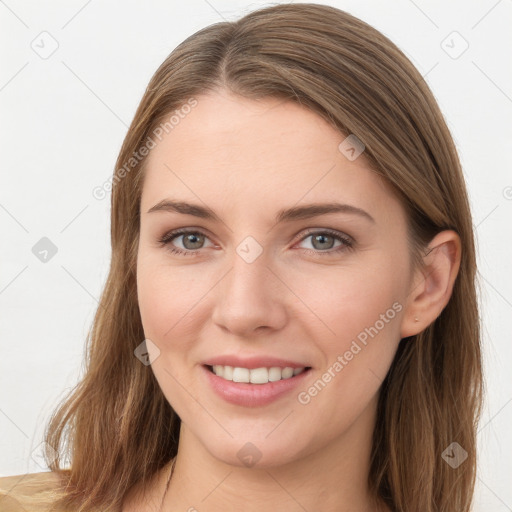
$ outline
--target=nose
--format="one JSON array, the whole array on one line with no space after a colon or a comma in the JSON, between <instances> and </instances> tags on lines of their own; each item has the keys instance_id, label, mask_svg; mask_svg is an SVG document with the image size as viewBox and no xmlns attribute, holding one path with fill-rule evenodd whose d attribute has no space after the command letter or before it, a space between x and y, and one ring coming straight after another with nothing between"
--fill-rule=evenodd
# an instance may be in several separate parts
<instances>
[{"instance_id":1,"label":"nose","mask_svg":"<svg viewBox=\"0 0 512 512\"><path fill-rule=\"evenodd\" d=\"M254 336L256 330L267 333L273 330L281 330L287 321L286 304L285 306L286 296L291 294L277 274L270 266L265 254L260 255L255 261L248 262L236 253L232 261L232 266L216 287L216 300L212 316L213 322L221 328L239 337L247 337Z\"/></svg>"}]
</instances>

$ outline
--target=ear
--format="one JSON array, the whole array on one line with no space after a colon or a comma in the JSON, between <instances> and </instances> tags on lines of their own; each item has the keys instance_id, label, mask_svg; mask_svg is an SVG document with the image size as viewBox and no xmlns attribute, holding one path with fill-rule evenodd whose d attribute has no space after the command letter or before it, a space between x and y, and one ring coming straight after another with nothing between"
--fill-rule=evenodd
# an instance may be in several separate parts
<instances>
[{"instance_id":1,"label":"ear","mask_svg":"<svg viewBox=\"0 0 512 512\"><path fill-rule=\"evenodd\" d=\"M422 331L435 321L447 304L452 294L453 286L459 270L461 257L461 245L460 238L454 230L446 230L437 234L430 242L423 258L423 266L415 271L411 284L401 325L401 338L415 335Z\"/></svg>"}]
</instances>

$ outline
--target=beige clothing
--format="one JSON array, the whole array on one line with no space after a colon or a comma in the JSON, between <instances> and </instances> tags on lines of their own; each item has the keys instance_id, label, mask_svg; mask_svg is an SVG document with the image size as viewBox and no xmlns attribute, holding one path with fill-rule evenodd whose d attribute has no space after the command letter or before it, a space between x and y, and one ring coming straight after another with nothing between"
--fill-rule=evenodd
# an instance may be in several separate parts
<instances>
[{"instance_id":1,"label":"beige clothing","mask_svg":"<svg viewBox=\"0 0 512 512\"><path fill-rule=\"evenodd\" d=\"M51 472L42 472L38 473L30 473L12 476L0 477L0 512L46 512L50 510L53 500L55 490L58 486L58 480L57 475Z\"/></svg>"}]
</instances>

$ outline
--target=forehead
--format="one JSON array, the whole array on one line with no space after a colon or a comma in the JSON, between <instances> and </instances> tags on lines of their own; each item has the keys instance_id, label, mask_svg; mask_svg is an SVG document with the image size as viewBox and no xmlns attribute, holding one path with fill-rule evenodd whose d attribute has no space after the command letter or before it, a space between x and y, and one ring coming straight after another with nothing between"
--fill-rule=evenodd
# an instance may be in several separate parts
<instances>
[{"instance_id":1,"label":"forehead","mask_svg":"<svg viewBox=\"0 0 512 512\"><path fill-rule=\"evenodd\" d=\"M386 209L386 201L395 200L391 190L379 176L371 170L363 153L352 162L340 151L339 145L346 137L315 113L293 102L272 98L255 101L221 92L196 97L197 104L166 133L151 151L146 162L141 208L146 210L167 196L178 197L185 200L199 199L216 208L227 204L245 209L253 208L277 210L280 206L294 204L298 202L343 201L371 210Z\"/></svg>"}]
</instances>

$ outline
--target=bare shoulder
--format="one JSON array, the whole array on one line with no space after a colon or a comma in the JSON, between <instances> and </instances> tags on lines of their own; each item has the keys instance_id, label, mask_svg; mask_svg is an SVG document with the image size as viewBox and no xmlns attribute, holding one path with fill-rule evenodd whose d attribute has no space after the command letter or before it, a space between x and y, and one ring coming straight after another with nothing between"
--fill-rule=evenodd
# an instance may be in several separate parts
<instances>
[{"instance_id":1,"label":"bare shoulder","mask_svg":"<svg viewBox=\"0 0 512 512\"><path fill-rule=\"evenodd\" d=\"M44 512L49 511L56 496L56 492L59 488L61 482L59 476L53 472L41 472L39 473L33 473L21 474L12 476L0 477L0 510L3 512Z\"/></svg>"}]
</instances>

